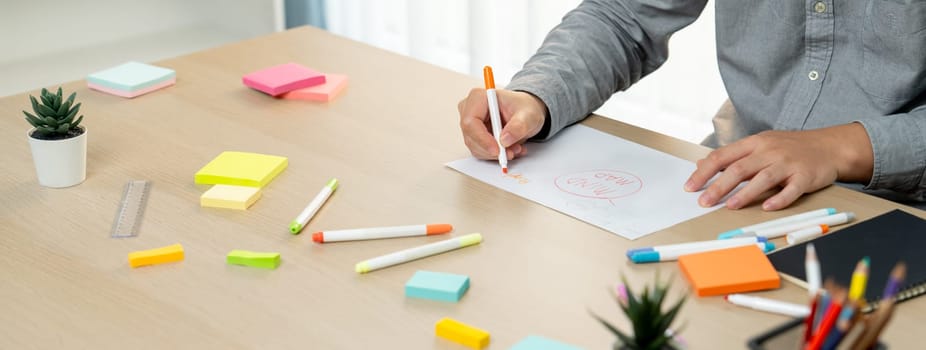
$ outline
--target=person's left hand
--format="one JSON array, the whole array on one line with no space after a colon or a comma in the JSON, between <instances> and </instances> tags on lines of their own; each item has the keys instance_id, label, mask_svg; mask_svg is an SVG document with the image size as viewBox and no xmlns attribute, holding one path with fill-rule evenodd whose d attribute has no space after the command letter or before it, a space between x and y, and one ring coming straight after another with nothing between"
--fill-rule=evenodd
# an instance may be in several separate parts
<instances>
[{"instance_id":1,"label":"person's left hand","mask_svg":"<svg viewBox=\"0 0 926 350\"><path fill-rule=\"evenodd\" d=\"M706 157L697 162L697 167L684 186L686 191L697 191L719 172L724 171L704 191L699 198L699 205L706 207L713 206L745 180L750 182L726 201L726 208L739 209L753 202L766 191L782 188L761 204L764 210L779 210L788 206L804 194L816 191L837 181L854 182L867 182L872 176L873 158L871 143L863 126L857 122L828 128L804 131L767 131L743 139L713 151Z\"/></svg>"}]
</instances>

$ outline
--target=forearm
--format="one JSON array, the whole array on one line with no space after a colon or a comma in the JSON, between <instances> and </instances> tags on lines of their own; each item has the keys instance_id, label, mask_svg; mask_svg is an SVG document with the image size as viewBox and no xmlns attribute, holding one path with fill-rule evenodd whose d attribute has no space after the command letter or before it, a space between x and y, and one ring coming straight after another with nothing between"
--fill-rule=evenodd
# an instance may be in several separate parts
<instances>
[{"instance_id":1,"label":"forearm","mask_svg":"<svg viewBox=\"0 0 926 350\"><path fill-rule=\"evenodd\" d=\"M705 0L617 1L597 1L587 0L565 17L560 25L550 32L539 50L514 77L508 89L528 92L543 101L549 112L549 134L540 137L551 136L564 127L580 120L599 107L616 91L624 90L661 65L667 59L669 35L695 21L705 5Z\"/></svg>"}]
</instances>

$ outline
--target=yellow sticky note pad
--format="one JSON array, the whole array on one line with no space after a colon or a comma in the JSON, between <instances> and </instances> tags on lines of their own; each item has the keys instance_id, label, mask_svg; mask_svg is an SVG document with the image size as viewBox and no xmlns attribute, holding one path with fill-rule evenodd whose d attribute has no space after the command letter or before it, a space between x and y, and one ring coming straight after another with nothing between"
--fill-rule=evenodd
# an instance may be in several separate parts
<instances>
[{"instance_id":1,"label":"yellow sticky note pad","mask_svg":"<svg viewBox=\"0 0 926 350\"><path fill-rule=\"evenodd\" d=\"M129 265L134 268L147 265L152 265L180 261L184 259L184 253L182 245L178 244L173 245L149 250L132 252L128 254Z\"/></svg>"},{"instance_id":2,"label":"yellow sticky note pad","mask_svg":"<svg viewBox=\"0 0 926 350\"><path fill-rule=\"evenodd\" d=\"M254 153L225 151L207 164L195 174L195 184L219 184L255 187L263 187L287 167L289 160L285 157Z\"/></svg>"},{"instance_id":3,"label":"yellow sticky note pad","mask_svg":"<svg viewBox=\"0 0 926 350\"><path fill-rule=\"evenodd\" d=\"M249 207L261 197L261 191L259 187L254 187L223 185L219 184L214 186L201 195L200 202L202 207L226 208L231 209L245 210Z\"/></svg>"},{"instance_id":4,"label":"yellow sticky note pad","mask_svg":"<svg viewBox=\"0 0 926 350\"><path fill-rule=\"evenodd\" d=\"M483 330L446 317L437 322L435 329L436 335L440 337L466 346L477 350L488 346L490 337L489 333Z\"/></svg>"}]
</instances>

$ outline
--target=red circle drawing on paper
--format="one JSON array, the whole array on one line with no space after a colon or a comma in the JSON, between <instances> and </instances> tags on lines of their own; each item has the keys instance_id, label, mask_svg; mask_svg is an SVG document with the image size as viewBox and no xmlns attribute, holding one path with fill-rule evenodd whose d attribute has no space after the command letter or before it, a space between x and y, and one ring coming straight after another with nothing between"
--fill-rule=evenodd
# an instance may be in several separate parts
<instances>
[{"instance_id":1,"label":"red circle drawing on paper","mask_svg":"<svg viewBox=\"0 0 926 350\"><path fill-rule=\"evenodd\" d=\"M592 170L588 171L580 172L560 176L555 179L555 184L560 190L580 197L609 200L629 196L638 192L642 189L643 183L641 179L635 175L623 171L611 170Z\"/></svg>"}]
</instances>

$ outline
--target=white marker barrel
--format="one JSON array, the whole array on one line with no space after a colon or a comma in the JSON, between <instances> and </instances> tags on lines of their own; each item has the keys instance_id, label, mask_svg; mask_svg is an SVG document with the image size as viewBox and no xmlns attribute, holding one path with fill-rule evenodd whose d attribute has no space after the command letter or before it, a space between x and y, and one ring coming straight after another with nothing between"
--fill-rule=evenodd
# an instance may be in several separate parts
<instances>
[{"instance_id":1,"label":"white marker barrel","mask_svg":"<svg viewBox=\"0 0 926 350\"><path fill-rule=\"evenodd\" d=\"M356 264L355 271L359 273L365 273L379 269L403 263L429 256L477 244L482 241L482 235L477 233L467 235L441 241L412 248L370 259Z\"/></svg>"}]
</instances>

